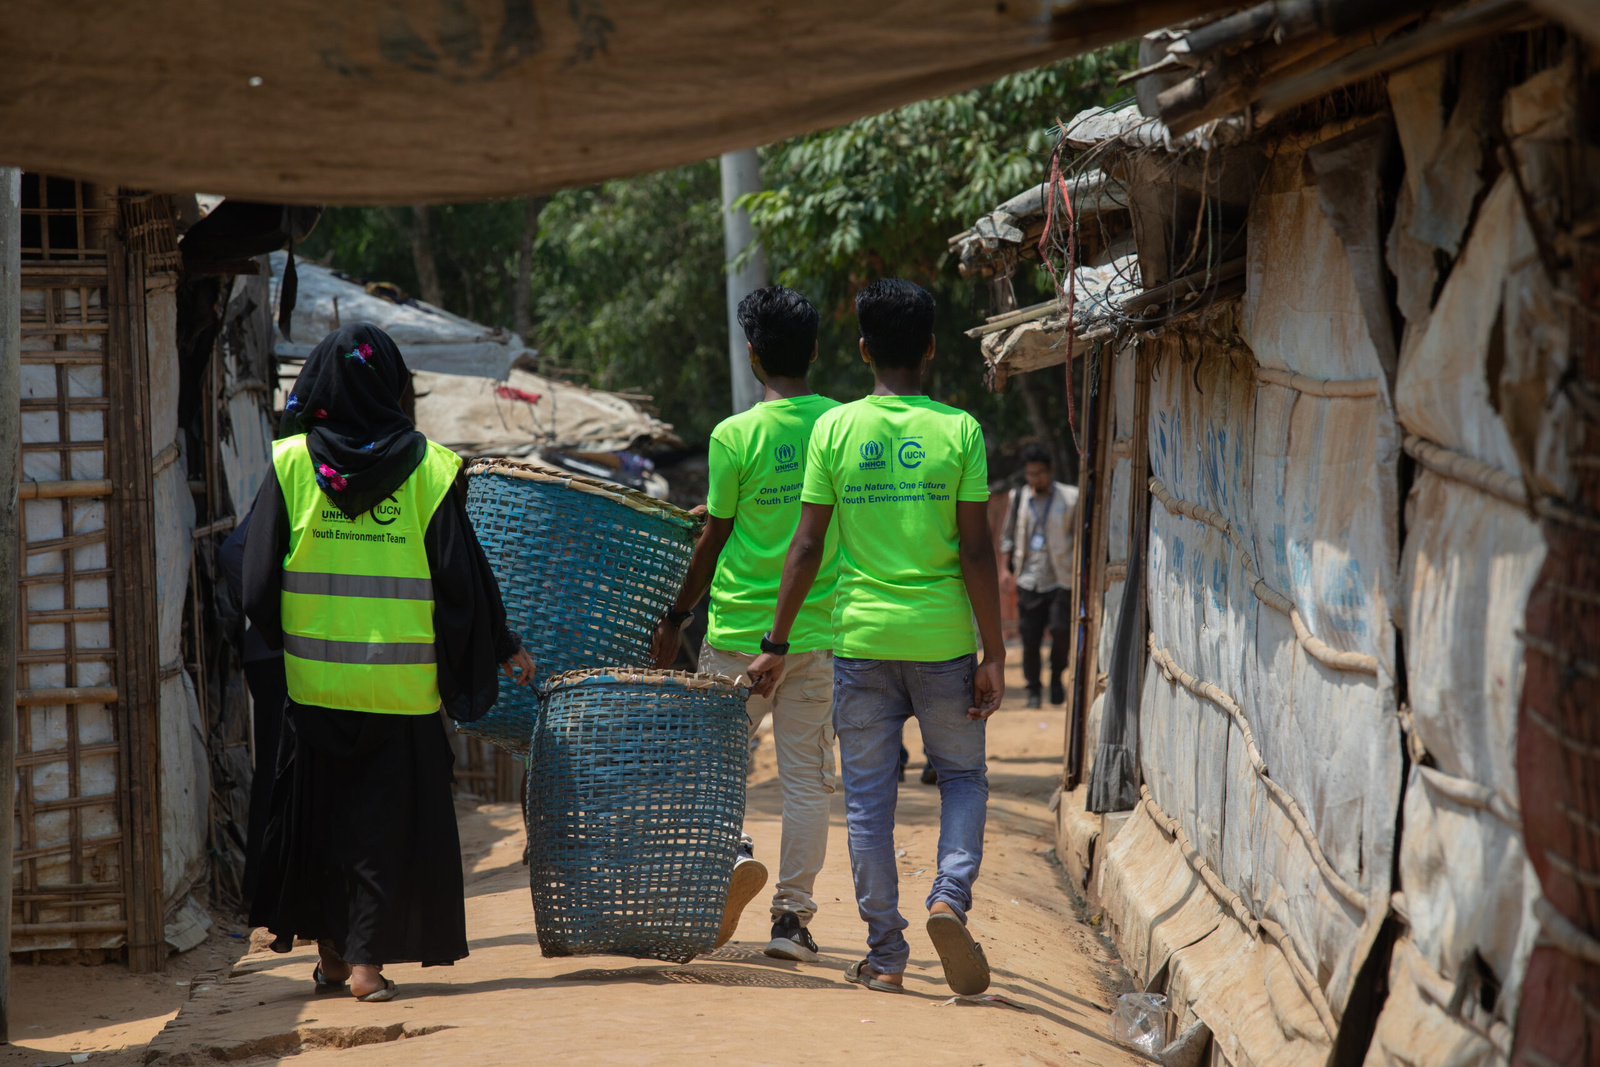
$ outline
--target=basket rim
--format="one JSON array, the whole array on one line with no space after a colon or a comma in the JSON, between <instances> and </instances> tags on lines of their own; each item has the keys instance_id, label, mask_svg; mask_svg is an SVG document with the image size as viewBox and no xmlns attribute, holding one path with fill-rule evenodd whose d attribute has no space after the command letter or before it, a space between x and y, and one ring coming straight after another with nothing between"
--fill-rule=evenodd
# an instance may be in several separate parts
<instances>
[{"instance_id":1,"label":"basket rim","mask_svg":"<svg viewBox=\"0 0 1600 1067\"><path fill-rule=\"evenodd\" d=\"M580 669L553 674L537 685L540 695L547 695L557 689L575 686L588 681L604 680L619 684L649 684L672 683L691 689L723 689L731 691L747 691L748 687L739 685L736 680L720 674L619 666Z\"/></svg>"},{"instance_id":2,"label":"basket rim","mask_svg":"<svg viewBox=\"0 0 1600 1067\"><path fill-rule=\"evenodd\" d=\"M472 461L463 472L468 477L498 474L525 480L557 485L615 501L639 511L675 521L692 528L700 526L704 520L675 505L626 486L579 474L554 470L525 461L506 457L482 457Z\"/></svg>"}]
</instances>

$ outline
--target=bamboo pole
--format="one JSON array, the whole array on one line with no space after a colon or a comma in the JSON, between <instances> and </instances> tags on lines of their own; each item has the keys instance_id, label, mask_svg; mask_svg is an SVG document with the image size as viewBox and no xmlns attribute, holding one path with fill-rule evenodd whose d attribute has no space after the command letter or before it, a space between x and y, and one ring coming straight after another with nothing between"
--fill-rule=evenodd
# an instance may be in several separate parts
<instances>
[{"instance_id":1,"label":"bamboo pole","mask_svg":"<svg viewBox=\"0 0 1600 1067\"><path fill-rule=\"evenodd\" d=\"M0 779L7 801L5 816L0 819L0 852L6 859L0 882L0 1043L9 1043L9 1026L12 895L11 858L14 846L15 781L17 602L20 553L19 536L20 423L21 171L15 168L0 168L0 558L6 565L0 569Z\"/></svg>"}]
</instances>

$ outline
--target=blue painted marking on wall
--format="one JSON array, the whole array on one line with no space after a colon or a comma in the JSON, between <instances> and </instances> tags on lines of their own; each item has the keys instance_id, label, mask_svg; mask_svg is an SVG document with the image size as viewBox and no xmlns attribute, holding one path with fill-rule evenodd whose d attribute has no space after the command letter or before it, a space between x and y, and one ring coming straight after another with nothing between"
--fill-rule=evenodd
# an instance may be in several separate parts
<instances>
[{"instance_id":1,"label":"blue painted marking on wall","mask_svg":"<svg viewBox=\"0 0 1600 1067\"><path fill-rule=\"evenodd\" d=\"M1307 542L1293 541L1288 544L1288 562L1291 580L1296 589L1312 589L1310 546Z\"/></svg>"}]
</instances>

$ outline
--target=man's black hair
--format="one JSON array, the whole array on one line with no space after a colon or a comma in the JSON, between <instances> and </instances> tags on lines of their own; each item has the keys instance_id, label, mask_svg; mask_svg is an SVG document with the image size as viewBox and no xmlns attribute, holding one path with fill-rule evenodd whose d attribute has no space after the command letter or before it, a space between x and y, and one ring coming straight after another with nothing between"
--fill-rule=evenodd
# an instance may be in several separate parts
<instances>
[{"instance_id":1,"label":"man's black hair","mask_svg":"<svg viewBox=\"0 0 1600 1067\"><path fill-rule=\"evenodd\" d=\"M737 314L739 324L765 372L771 377L805 378L817 344L820 314L803 295L787 287L775 285L754 290L741 300Z\"/></svg>"},{"instance_id":2,"label":"man's black hair","mask_svg":"<svg viewBox=\"0 0 1600 1067\"><path fill-rule=\"evenodd\" d=\"M873 282L858 292L855 302L861 336L872 360L880 366L897 368L916 367L926 353L933 336L935 301L933 295L914 283L904 279L891 277Z\"/></svg>"},{"instance_id":3,"label":"man's black hair","mask_svg":"<svg viewBox=\"0 0 1600 1067\"><path fill-rule=\"evenodd\" d=\"M1050 453L1042 444L1035 442L1030 442L1021 449L1021 460L1024 466L1028 464L1037 462L1053 468L1053 459Z\"/></svg>"}]
</instances>

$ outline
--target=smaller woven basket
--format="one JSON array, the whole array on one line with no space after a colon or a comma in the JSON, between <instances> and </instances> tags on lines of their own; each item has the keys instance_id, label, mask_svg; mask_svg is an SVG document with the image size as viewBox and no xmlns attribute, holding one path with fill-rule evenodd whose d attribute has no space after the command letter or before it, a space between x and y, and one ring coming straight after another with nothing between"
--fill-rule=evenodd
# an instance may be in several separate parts
<instances>
[{"instance_id":1,"label":"smaller woven basket","mask_svg":"<svg viewBox=\"0 0 1600 1067\"><path fill-rule=\"evenodd\" d=\"M467 511L501 590L510 627L518 631L541 677L614 663L647 668L654 626L676 596L686 574L701 524L686 511L625 487L511 460L478 460L467 469ZM459 725L460 730L525 756L540 706L534 691L501 678L497 704L480 720Z\"/></svg>"},{"instance_id":2,"label":"smaller woven basket","mask_svg":"<svg viewBox=\"0 0 1600 1067\"><path fill-rule=\"evenodd\" d=\"M748 723L745 707L748 690L720 676L613 668L566 673L541 685L545 708L534 735L527 782L530 882L540 948L546 957L609 954L684 963L715 946L744 816Z\"/></svg>"}]
</instances>

